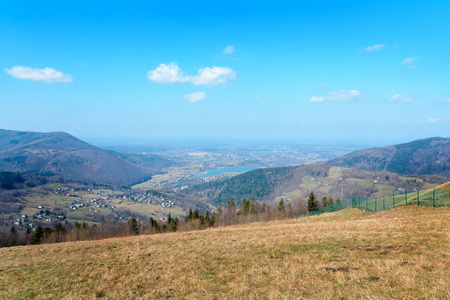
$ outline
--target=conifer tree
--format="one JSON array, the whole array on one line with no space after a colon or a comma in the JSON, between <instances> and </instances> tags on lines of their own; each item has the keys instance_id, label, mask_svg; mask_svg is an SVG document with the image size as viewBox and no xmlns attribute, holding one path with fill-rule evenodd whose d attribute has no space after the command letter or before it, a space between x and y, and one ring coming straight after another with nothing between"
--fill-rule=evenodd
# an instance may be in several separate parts
<instances>
[{"instance_id":1,"label":"conifer tree","mask_svg":"<svg viewBox=\"0 0 450 300\"><path fill-rule=\"evenodd\" d=\"M178 218L172 218L172 217L169 213L168 220L168 230L174 232L177 230L178 220Z\"/></svg>"},{"instance_id":2,"label":"conifer tree","mask_svg":"<svg viewBox=\"0 0 450 300\"><path fill-rule=\"evenodd\" d=\"M334 204L334 202L332 197L331 195L328 201L328 205L330 205Z\"/></svg>"},{"instance_id":3,"label":"conifer tree","mask_svg":"<svg viewBox=\"0 0 450 300\"><path fill-rule=\"evenodd\" d=\"M149 230L151 234L157 233L160 232L160 228L159 227L156 220L151 217L149 221Z\"/></svg>"},{"instance_id":4,"label":"conifer tree","mask_svg":"<svg viewBox=\"0 0 450 300\"><path fill-rule=\"evenodd\" d=\"M255 203L256 201L254 197L255 196L251 196L250 203L250 214L254 214L255 212Z\"/></svg>"},{"instance_id":5,"label":"conifer tree","mask_svg":"<svg viewBox=\"0 0 450 300\"><path fill-rule=\"evenodd\" d=\"M35 230L32 237L31 244L35 245L36 244L40 244L44 235L44 231L42 226L40 225L38 225L35 229Z\"/></svg>"},{"instance_id":6,"label":"conifer tree","mask_svg":"<svg viewBox=\"0 0 450 300\"><path fill-rule=\"evenodd\" d=\"M189 222L193 217L193 212L191 207L188 214L185 218L185 222Z\"/></svg>"},{"instance_id":7,"label":"conifer tree","mask_svg":"<svg viewBox=\"0 0 450 300\"><path fill-rule=\"evenodd\" d=\"M281 199L278 204L278 205L277 209L280 214L284 215L285 211L285 208L284 201L285 200Z\"/></svg>"},{"instance_id":8,"label":"conifer tree","mask_svg":"<svg viewBox=\"0 0 450 300\"><path fill-rule=\"evenodd\" d=\"M128 222L128 227L131 235L137 235L139 234L139 230L137 221L133 216Z\"/></svg>"},{"instance_id":9,"label":"conifer tree","mask_svg":"<svg viewBox=\"0 0 450 300\"><path fill-rule=\"evenodd\" d=\"M309 212L311 212L319 209L317 198L317 196L315 196L313 192L310 192L310 194L308 200L308 204L307 208Z\"/></svg>"},{"instance_id":10,"label":"conifer tree","mask_svg":"<svg viewBox=\"0 0 450 300\"><path fill-rule=\"evenodd\" d=\"M234 201L233 198L229 198L227 202L227 207L228 209L233 208L234 210L235 206L236 206Z\"/></svg>"}]
</instances>

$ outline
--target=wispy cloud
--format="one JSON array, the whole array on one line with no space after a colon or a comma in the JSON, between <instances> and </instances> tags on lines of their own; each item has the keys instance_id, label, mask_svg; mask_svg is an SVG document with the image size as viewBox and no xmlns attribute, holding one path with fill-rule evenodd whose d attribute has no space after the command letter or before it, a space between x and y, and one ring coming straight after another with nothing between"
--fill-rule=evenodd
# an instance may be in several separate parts
<instances>
[{"instance_id":1,"label":"wispy cloud","mask_svg":"<svg viewBox=\"0 0 450 300\"><path fill-rule=\"evenodd\" d=\"M356 99L361 98L361 93L357 90L350 90L348 91L342 90L338 91L333 91L328 94L329 95L323 96L315 96L310 99L309 102L314 103L328 101L350 101Z\"/></svg>"},{"instance_id":2,"label":"wispy cloud","mask_svg":"<svg viewBox=\"0 0 450 300\"><path fill-rule=\"evenodd\" d=\"M193 93L184 95L184 99L190 103L196 103L204 100L206 96L207 95L203 92L195 92Z\"/></svg>"},{"instance_id":3,"label":"wispy cloud","mask_svg":"<svg viewBox=\"0 0 450 300\"><path fill-rule=\"evenodd\" d=\"M42 69L34 68L26 66L15 66L10 69L4 69L5 73L14 77L20 79L35 81L41 81L46 83L65 82L72 82L73 80L71 75L63 73L52 68L47 67Z\"/></svg>"},{"instance_id":4,"label":"wispy cloud","mask_svg":"<svg viewBox=\"0 0 450 300\"><path fill-rule=\"evenodd\" d=\"M398 102L405 103L410 102L415 99L411 96L407 94L396 94L389 100L392 102Z\"/></svg>"},{"instance_id":5,"label":"wispy cloud","mask_svg":"<svg viewBox=\"0 0 450 300\"><path fill-rule=\"evenodd\" d=\"M441 102L450 103L450 97L445 97L441 99L443 101Z\"/></svg>"},{"instance_id":6,"label":"wispy cloud","mask_svg":"<svg viewBox=\"0 0 450 300\"><path fill-rule=\"evenodd\" d=\"M326 82L323 83L318 85L318 87L322 87L320 88L326 87L328 83Z\"/></svg>"},{"instance_id":7,"label":"wispy cloud","mask_svg":"<svg viewBox=\"0 0 450 300\"><path fill-rule=\"evenodd\" d=\"M402 64L408 67L409 68L418 68L418 66L413 63L421 59L419 58L421 57L415 57L411 56L406 58L402 61Z\"/></svg>"},{"instance_id":8,"label":"wispy cloud","mask_svg":"<svg viewBox=\"0 0 450 300\"><path fill-rule=\"evenodd\" d=\"M235 49L233 45L229 45L224 49L223 49L222 53L225 54L231 54L233 53Z\"/></svg>"},{"instance_id":9,"label":"wispy cloud","mask_svg":"<svg viewBox=\"0 0 450 300\"><path fill-rule=\"evenodd\" d=\"M198 70L198 75L192 76L184 76L182 71L177 64L172 62L168 65L162 64L154 70L149 71L147 74L148 79L154 82L161 84L166 84L182 82L190 82L196 85L214 85L234 80L236 76L235 72L231 68L225 67L221 67L213 66L212 68L208 67L203 68Z\"/></svg>"},{"instance_id":10,"label":"wispy cloud","mask_svg":"<svg viewBox=\"0 0 450 300\"><path fill-rule=\"evenodd\" d=\"M405 58L402 62L402 64L411 64L415 61L419 60L419 57L413 57L412 56Z\"/></svg>"},{"instance_id":11,"label":"wispy cloud","mask_svg":"<svg viewBox=\"0 0 450 300\"><path fill-rule=\"evenodd\" d=\"M430 118L428 121L428 123L434 123L438 121L440 119L436 118Z\"/></svg>"},{"instance_id":12,"label":"wispy cloud","mask_svg":"<svg viewBox=\"0 0 450 300\"><path fill-rule=\"evenodd\" d=\"M383 44L374 44L376 45L366 47L366 48L363 49L366 51L376 51L381 49L385 47L385 45Z\"/></svg>"}]
</instances>

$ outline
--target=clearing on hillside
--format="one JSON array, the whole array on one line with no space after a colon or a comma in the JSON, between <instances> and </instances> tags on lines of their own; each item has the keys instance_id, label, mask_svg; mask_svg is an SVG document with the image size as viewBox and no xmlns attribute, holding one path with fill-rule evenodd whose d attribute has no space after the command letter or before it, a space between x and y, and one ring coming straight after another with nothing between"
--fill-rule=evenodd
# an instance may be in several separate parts
<instances>
[{"instance_id":1,"label":"clearing on hillside","mask_svg":"<svg viewBox=\"0 0 450 300\"><path fill-rule=\"evenodd\" d=\"M408 206L396 208L373 214L355 209L294 220L250 224L199 231L58 244L17 247L0 249L0 299L56 298L69 299L104 297L109 299L124 298L140 299L157 298L217 299L228 298L298 299L309 298L450 298L450 208L441 208Z\"/></svg>"}]
</instances>

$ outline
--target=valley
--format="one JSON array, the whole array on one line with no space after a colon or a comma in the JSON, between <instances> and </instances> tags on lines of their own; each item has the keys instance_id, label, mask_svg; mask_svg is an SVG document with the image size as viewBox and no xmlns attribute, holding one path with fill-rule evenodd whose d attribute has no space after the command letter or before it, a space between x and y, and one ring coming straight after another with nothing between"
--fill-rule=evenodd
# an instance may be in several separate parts
<instances>
[{"instance_id":1,"label":"valley","mask_svg":"<svg viewBox=\"0 0 450 300\"><path fill-rule=\"evenodd\" d=\"M198 209L200 213L212 212L232 198L238 205L245 199L254 198L275 207L281 199L295 207L297 212L306 213L306 200L311 190L318 196L320 206L323 196L334 199L358 197L367 198L378 198L411 191L430 189L448 181L447 177L436 175L430 162L430 173L419 175L391 172L386 167L367 170L357 165L353 167L340 166L343 160L365 153L364 159L368 165L379 162L379 155L369 152L382 153L407 147L408 151L425 151L417 146L427 145L428 152L433 153L450 145L445 139L430 139L373 150L359 150L337 158L342 153L346 153L356 146L326 146L319 144L261 146L257 145L196 145L168 148L122 147L105 150L92 146L64 133L25 133L10 131L0 131L2 155L0 170L5 170L5 188L0 188L0 199L3 204L0 215L0 226L5 230L14 225L19 230L33 229L37 225L54 227L59 221L68 224L84 222L88 224L98 224L108 221L126 221L132 217L146 222L151 218L164 222L170 216L184 218L190 209ZM440 159L435 168L446 168L450 163L445 159ZM9 183L9 177L14 178L15 174L24 178ZM24 166L33 166L41 165L39 172ZM42 151L50 144L54 150ZM70 157L70 163L64 162L63 157ZM52 166L46 173L46 166ZM97 166L93 167L92 162L96 162Z\"/></svg>"}]
</instances>

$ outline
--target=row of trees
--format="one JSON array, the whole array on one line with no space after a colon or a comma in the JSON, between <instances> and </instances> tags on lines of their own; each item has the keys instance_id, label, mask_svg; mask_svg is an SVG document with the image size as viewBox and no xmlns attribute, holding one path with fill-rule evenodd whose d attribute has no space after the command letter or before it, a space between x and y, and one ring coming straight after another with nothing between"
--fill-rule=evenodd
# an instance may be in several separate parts
<instances>
[{"instance_id":1,"label":"row of trees","mask_svg":"<svg viewBox=\"0 0 450 300\"><path fill-rule=\"evenodd\" d=\"M317 210L321 208L327 207L334 204L334 203L338 203L341 201L338 198L336 202L334 202L332 196L331 195L328 199L325 195L322 199L321 204L321 206L319 203L317 199L317 196L312 192L310 192L307 203L307 206L308 212L312 212Z\"/></svg>"},{"instance_id":2,"label":"row of trees","mask_svg":"<svg viewBox=\"0 0 450 300\"><path fill-rule=\"evenodd\" d=\"M286 203L283 198L274 206L257 201L253 196L248 200L243 198L240 207L232 198L228 199L227 203L224 207L220 207L211 214L208 210L204 215L197 209L190 209L183 221L173 217L169 214L166 221L159 221L152 218L147 222L132 217L126 222L109 219L99 224L90 225L84 222L72 224L68 222L57 224L54 228L38 226L32 232L29 228L24 232L19 232L13 227L7 232L0 233L0 247L18 245L48 243L57 243L66 241L89 240L145 234L153 234L205 229L215 227L253 222L270 221L296 217L334 203L332 198L323 197L321 203L317 200L317 196L310 192L306 207L304 201L297 201Z\"/></svg>"}]
</instances>

